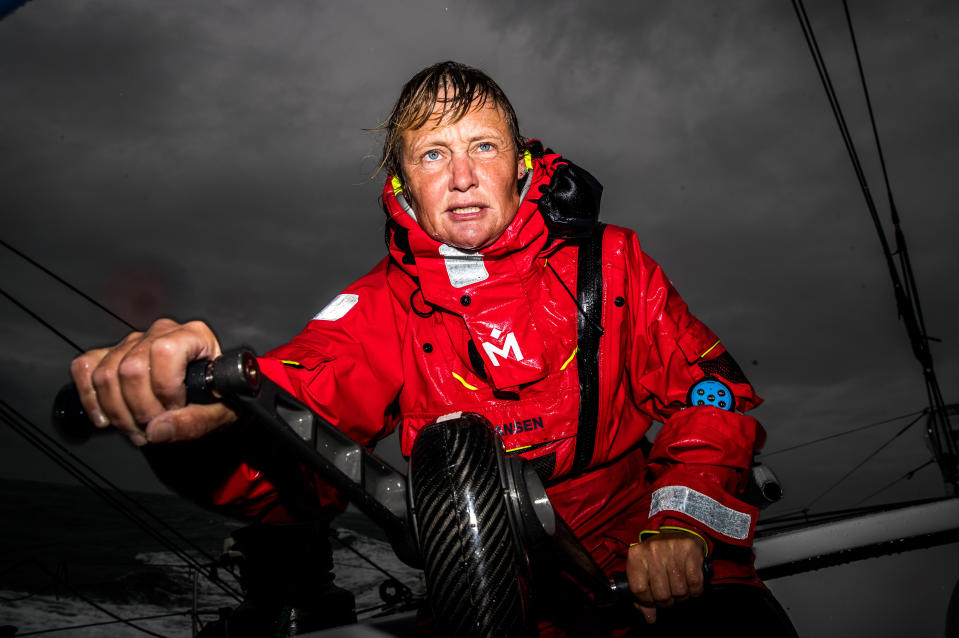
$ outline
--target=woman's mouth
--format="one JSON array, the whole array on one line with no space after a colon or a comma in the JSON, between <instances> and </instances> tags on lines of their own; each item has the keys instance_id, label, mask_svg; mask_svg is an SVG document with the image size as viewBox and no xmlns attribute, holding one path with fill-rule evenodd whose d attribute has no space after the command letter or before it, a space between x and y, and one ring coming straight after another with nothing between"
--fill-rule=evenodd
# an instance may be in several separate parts
<instances>
[{"instance_id":1,"label":"woman's mouth","mask_svg":"<svg viewBox=\"0 0 959 638\"><path fill-rule=\"evenodd\" d=\"M471 206L465 206L448 209L448 213L455 218L461 219L474 217L480 214L484 210L482 206L473 205Z\"/></svg>"}]
</instances>

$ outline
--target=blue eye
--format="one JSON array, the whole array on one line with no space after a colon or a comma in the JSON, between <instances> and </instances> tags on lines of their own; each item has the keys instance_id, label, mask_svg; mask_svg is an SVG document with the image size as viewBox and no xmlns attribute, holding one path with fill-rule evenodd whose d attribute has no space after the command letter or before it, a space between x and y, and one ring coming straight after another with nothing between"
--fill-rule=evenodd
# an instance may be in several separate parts
<instances>
[{"instance_id":1,"label":"blue eye","mask_svg":"<svg viewBox=\"0 0 959 638\"><path fill-rule=\"evenodd\" d=\"M482 143L478 146L478 150L482 152L491 151L493 148L491 143L485 142L483 143Z\"/></svg>"},{"instance_id":2,"label":"blue eye","mask_svg":"<svg viewBox=\"0 0 959 638\"><path fill-rule=\"evenodd\" d=\"M435 161L440 159L440 154L437 150L432 150L427 152L424 156L427 161Z\"/></svg>"}]
</instances>

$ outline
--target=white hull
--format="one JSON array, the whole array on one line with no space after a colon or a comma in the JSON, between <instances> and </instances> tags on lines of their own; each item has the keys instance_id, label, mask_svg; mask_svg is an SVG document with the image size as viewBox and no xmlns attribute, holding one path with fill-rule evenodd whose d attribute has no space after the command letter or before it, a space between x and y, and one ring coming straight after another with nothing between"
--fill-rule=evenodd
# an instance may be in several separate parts
<instances>
[{"instance_id":1,"label":"white hull","mask_svg":"<svg viewBox=\"0 0 959 638\"><path fill-rule=\"evenodd\" d=\"M958 619L957 601L950 603L959 585L959 497L853 517L777 533L758 539L755 544L756 564L770 588L787 610L800 635L814 637L851 636L924 638L945 636L950 612L954 628Z\"/></svg>"}]
</instances>

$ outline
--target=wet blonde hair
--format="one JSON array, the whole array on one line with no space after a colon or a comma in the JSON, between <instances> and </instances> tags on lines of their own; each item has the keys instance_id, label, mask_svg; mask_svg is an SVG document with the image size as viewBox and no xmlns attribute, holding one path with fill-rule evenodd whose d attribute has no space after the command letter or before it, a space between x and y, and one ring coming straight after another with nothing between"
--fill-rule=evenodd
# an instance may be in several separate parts
<instances>
[{"instance_id":1,"label":"wet blonde hair","mask_svg":"<svg viewBox=\"0 0 959 638\"><path fill-rule=\"evenodd\" d=\"M505 94L496 82L481 70L451 61L445 61L423 69L413 76L404 86L396 103L387 119L373 130L383 130L386 134L377 171L384 170L390 175L404 179L402 172L402 136L405 131L417 129L425 125L432 116L436 105L442 104L439 120L455 124L474 108L481 108L490 103L501 110L506 120L512 142L518 156L525 148L526 140L520 135L518 121L514 110Z\"/></svg>"}]
</instances>

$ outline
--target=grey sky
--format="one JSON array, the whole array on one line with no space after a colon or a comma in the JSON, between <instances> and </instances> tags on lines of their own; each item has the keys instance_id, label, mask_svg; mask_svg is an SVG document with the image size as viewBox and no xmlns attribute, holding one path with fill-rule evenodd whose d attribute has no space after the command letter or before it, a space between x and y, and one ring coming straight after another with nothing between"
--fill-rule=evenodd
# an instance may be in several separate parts
<instances>
[{"instance_id":1,"label":"grey sky","mask_svg":"<svg viewBox=\"0 0 959 638\"><path fill-rule=\"evenodd\" d=\"M208 319L227 346L245 342L263 351L292 335L339 290L370 268L383 253L378 177L370 183L379 137L364 131L385 116L404 80L426 64L450 58L485 68L514 101L523 130L592 171L605 185L603 219L637 229L646 250L663 264L691 308L723 338L768 402L754 413L768 426L770 450L917 410L926 402L919 367L911 355L872 226L790 2L501 2L175 2L34 0L0 23L0 206L5 224L2 237L142 326L156 315ZM954 2L860 2L850 2L897 202L910 245L930 333L944 341L933 349L946 399L955 401L959 370L955 242L959 124L956 120L959 10ZM0 308L0 398L44 422L50 398L65 378L71 350L5 301ZM122 336L122 328L3 251L0 257L4 287L85 347L105 344ZM840 4L820 1L807 4L884 218L886 205ZM903 421L773 459L788 489L783 509L802 506L902 425ZM821 506L844 507L919 464L928 456L916 427ZM121 441L101 439L78 451L107 474L134 488L155 485L137 455ZM58 480L60 471L7 430L0 430L0 475ZM929 468L886 498L941 494L935 470Z\"/></svg>"}]
</instances>

